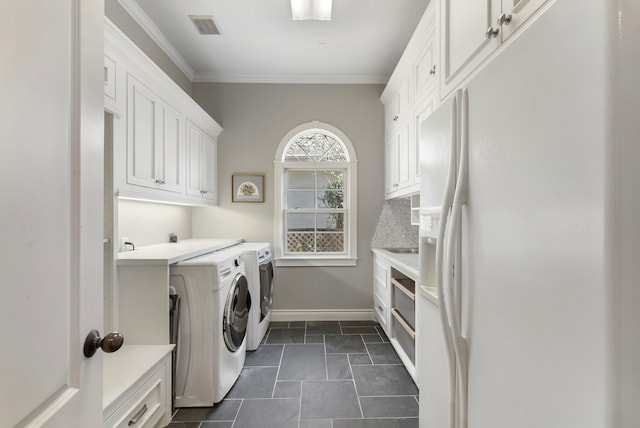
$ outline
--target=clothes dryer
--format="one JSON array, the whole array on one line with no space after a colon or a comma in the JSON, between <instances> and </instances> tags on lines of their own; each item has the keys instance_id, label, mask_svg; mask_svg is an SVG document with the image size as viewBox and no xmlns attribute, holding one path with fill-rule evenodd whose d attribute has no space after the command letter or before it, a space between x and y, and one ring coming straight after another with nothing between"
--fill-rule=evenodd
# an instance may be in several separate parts
<instances>
[{"instance_id":1,"label":"clothes dryer","mask_svg":"<svg viewBox=\"0 0 640 428\"><path fill-rule=\"evenodd\" d=\"M246 351L246 332L251 304L251 297L249 291L242 252L238 250L227 250L207 254L180 262L170 267L170 282L180 297L182 304L179 327L180 335L176 367L175 407L207 407L221 401L237 380L244 364Z\"/></svg>"},{"instance_id":2,"label":"clothes dryer","mask_svg":"<svg viewBox=\"0 0 640 428\"><path fill-rule=\"evenodd\" d=\"M262 243L241 243L231 248L235 249L239 249L243 254L250 293L254 300L254 305L249 314L249 320L247 330L247 350L252 351L258 348L266 332L270 323L274 284L273 253L272 247L270 243L260 242Z\"/></svg>"}]
</instances>

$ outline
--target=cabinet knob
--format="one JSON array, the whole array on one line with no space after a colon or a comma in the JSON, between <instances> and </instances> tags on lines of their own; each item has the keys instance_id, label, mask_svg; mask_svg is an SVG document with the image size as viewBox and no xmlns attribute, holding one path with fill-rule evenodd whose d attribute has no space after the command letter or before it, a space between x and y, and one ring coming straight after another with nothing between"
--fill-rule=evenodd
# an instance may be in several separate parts
<instances>
[{"instance_id":1,"label":"cabinet knob","mask_svg":"<svg viewBox=\"0 0 640 428\"><path fill-rule=\"evenodd\" d=\"M492 27L490 27L486 30L485 37L488 39L494 38L498 36L499 33L499 29L495 29Z\"/></svg>"},{"instance_id":2,"label":"cabinet knob","mask_svg":"<svg viewBox=\"0 0 640 428\"><path fill-rule=\"evenodd\" d=\"M399 118L399 116L397 115L395 115L392 120L395 121L397 121Z\"/></svg>"},{"instance_id":3,"label":"cabinet knob","mask_svg":"<svg viewBox=\"0 0 640 428\"><path fill-rule=\"evenodd\" d=\"M429 73L431 75L435 75L436 71L436 65L434 64L430 70Z\"/></svg>"},{"instance_id":4,"label":"cabinet knob","mask_svg":"<svg viewBox=\"0 0 640 428\"><path fill-rule=\"evenodd\" d=\"M500 25L507 25L511 22L512 18L512 15L510 14L508 15L504 13L502 13L497 20L497 24Z\"/></svg>"},{"instance_id":5,"label":"cabinet knob","mask_svg":"<svg viewBox=\"0 0 640 428\"><path fill-rule=\"evenodd\" d=\"M90 358L96 353L97 349L101 349L106 353L110 353L118 351L124 342L124 337L121 333L115 332L107 334L104 338L100 337L100 333L96 330L92 330L85 339L83 350L86 357Z\"/></svg>"}]
</instances>

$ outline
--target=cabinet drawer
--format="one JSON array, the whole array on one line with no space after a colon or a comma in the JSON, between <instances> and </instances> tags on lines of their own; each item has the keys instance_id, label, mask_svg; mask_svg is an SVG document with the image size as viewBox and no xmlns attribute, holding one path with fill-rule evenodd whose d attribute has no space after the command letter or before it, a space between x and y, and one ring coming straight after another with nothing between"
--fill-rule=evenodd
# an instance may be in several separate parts
<instances>
[{"instance_id":1,"label":"cabinet drawer","mask_svg":"<svg viewBox=\"0 0 640 428\"><path fill-rule=\"evenodd\" d=\"M388 328L388 306L380 296L376 293L374 293L374 310L379 323L385 332L389 335Z\"/></svg>"},{"instance_id":2,"label":"cabinet drawer","mask_svg":"<svg viewBox=\"0 0 640 428\"><path fill-rule=\"evenodd\" d=\"M131 427L140 428L140 427L149 428L156 427L158 423L167 411L165 397L168 380L165 373L166 365L163 365L160 369L153 373L149 379L128 399L110 416L104 421L103 428L127 428Z\"/></svg>"}]
</instances>

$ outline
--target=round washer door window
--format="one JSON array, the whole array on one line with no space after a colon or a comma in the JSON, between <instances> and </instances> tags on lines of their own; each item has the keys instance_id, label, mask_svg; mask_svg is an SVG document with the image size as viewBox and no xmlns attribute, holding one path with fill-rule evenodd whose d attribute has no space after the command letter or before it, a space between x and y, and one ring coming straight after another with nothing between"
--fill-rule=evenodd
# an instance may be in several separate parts
<instances>
[{"instance_id":1,"label":"round washer door window","mask_svg":"<svg viewBox=\"0 0 640 428\"><path fill-rule=\"evenodd\" d=\"M239 273L234 278L232 282L225 306L223 321L223 335L226 346L230 351L235 352L242 344L245 337L249 316L249 312L251 304L251 300L246 277Z\"/></svg>"}]
</instances>

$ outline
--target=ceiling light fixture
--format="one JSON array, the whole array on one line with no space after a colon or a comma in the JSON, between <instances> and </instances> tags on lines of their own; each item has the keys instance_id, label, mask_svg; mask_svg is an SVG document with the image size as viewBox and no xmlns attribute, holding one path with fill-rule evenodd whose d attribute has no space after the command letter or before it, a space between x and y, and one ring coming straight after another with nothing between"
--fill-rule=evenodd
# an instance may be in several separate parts
<instances>
[{"instance_id":1,"label":"ceiling light fixture","mask_svg":"<svg viewBox=\"0 0 640 428\"><path fill-rule=\"evenodd\" d=\"M324 20L326 21L331 20L332 0L291 0L292 20Z\"/></svg>"}]
</instances>

